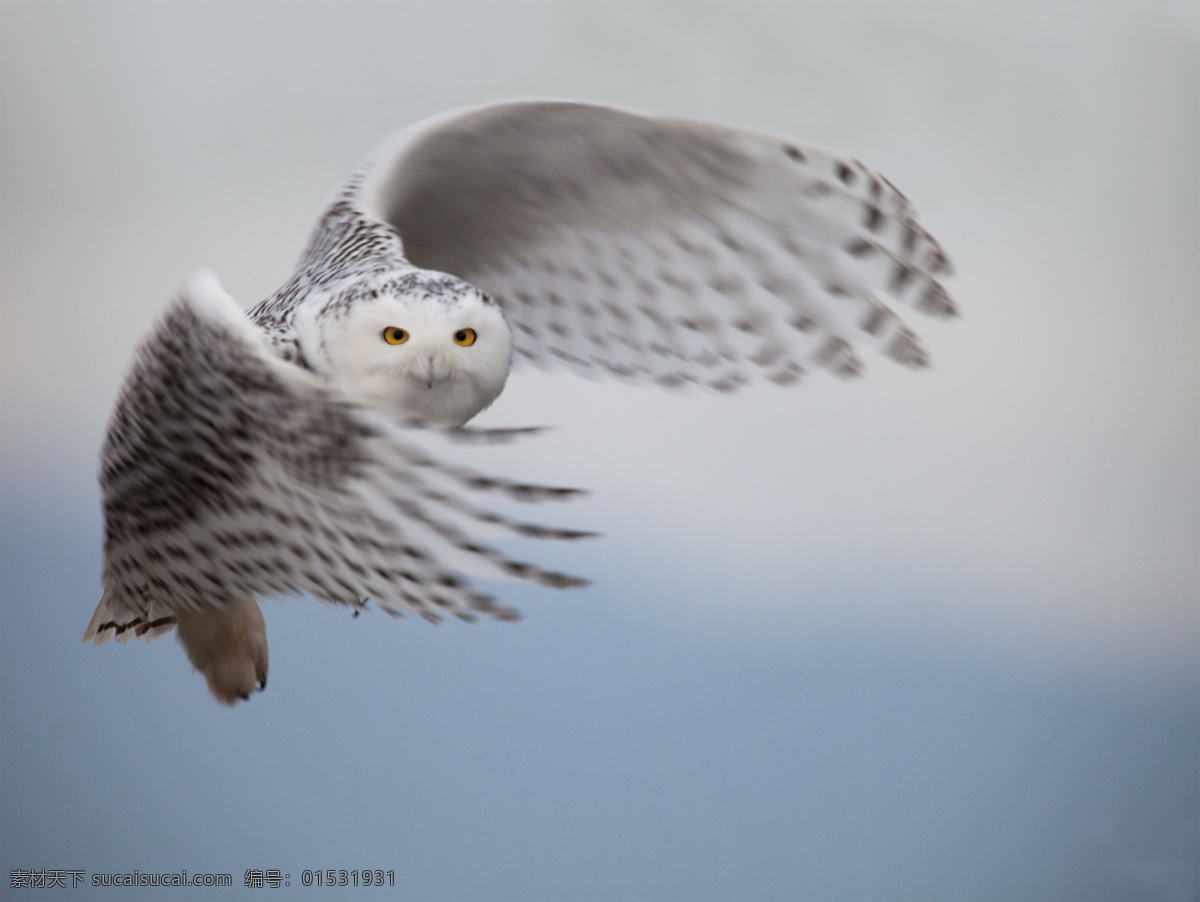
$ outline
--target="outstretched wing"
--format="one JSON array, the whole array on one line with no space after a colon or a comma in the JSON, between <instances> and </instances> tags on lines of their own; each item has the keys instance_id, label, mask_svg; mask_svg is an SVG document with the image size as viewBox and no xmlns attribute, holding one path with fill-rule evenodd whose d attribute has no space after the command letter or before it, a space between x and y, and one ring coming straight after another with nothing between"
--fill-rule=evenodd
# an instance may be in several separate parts
<instances>
[{"instance_id":1,"label":"outstretched wing","mask_svg":"<svg viewBox=\"0 0 1200 902\"><path fill-rule=\"evenodd\" d=\"M327 601L360 607L369 599L396 616L410 610L434 621L445 612L468 620L481 613L506 620L516 615L471 585L460 573L524 579L555 587L577 586L581 580L513 560L478 541L479 534L498 529L539 538L576 538L587 534L517 522L480 507L476 499L491 492L526 502L566 498L574 491L506 482L442 463L427 448L448 435L402 426L336 396L313 375L274 357L237 305L208 273L194 278L138 352L116 406L102 454L101 480L106 526L103 596L84 639L135 634L150 638L174 625L176 611L223 603L226 598L306 592Z\"/></svg>"},{"instance_id":2,"label":"outstretched wing","mask_svg":"<svg viewBox=\"0 0 1200 902\"><path fill-rule=\"evenodd\" d=\"M516 353L542 366L561 360L574 369L672 385L693 382L728 391L759 375L786 384L814 364L848 376L861 368L854 346L873 345L906 365L923 366L927 354L892 304L904 304L937 316L951 316L956 308L938 278L949 271L948 259L936 241L918 224L911 204L886 179L860 163L805 144L689 121L653 118L600 106L560 102L525 102L487 106L430 120L402 133L389 149L348 185L346 196L359 212L395 227L412 264L462 277L500 300L513 327Z\"/></svg>"}]
</instances>

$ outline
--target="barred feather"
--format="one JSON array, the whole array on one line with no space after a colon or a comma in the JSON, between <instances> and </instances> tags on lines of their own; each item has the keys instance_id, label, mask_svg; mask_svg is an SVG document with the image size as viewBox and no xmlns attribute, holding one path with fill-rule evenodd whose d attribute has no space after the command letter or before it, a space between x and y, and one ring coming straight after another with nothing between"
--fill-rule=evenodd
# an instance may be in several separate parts
<instances>
[{"instance_id":1,"label":"barred feather","mask_svg":"<svg viewBox=\"0 0 1200 902\"><path fill-rule=\"evenodd\" d=\"M267 633L254 596L303 594L358 610L371 601L393 616L514 619L516 613L475 586L469 577L518 579L560 589L584 584L579 578L518 560L483 540L490 533L569 542L592 534L503 516L488 505L492 499L538 502L571 499L578 491L515 482L447 463L439 442L477 444L522 440L538 430L432 429L420 422L460 427L501 391L513 355L537 365L672 387L692 384L727 393L760 378L787 386L816 366L847 377L863 370L860 348L872 347L910 368L927 365L928 355L900 309L946 318L957 311L941 280L952 271L946 252L918 222L912 204L888 180L859 162L806 144L704 124L573 102L501 103L439 116L402 133L351 178L320 219L291 279L245 315L210 274L195 276L138 351L110 421L100 468L106 526L103 594L83 639L151 639L177 626L186 652L220 702L232 704L267 683ZM419 357L380 356L394 315L431 330Z\"/></svg>"}]
</instances>

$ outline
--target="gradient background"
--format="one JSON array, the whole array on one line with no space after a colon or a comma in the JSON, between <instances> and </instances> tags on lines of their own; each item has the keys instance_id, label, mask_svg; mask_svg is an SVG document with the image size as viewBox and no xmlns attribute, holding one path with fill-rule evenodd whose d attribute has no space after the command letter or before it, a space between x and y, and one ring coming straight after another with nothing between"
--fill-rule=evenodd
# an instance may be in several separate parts
<instances>
[{"instance_id":1,"label":"gradient background","mask_svg":"<svg viewBox=\"0 0 1200 902\"><path fill-rule=\"evenodd\" d=\"M1200 897L1200 243L1198 6L1182 4L90 4L5 2L0 9L0 192L2 336L0 863L4 898L55 898L54 891L9 891L10 869L232 872L235 886L207 898L385 898L384 890L303 890L302 868L392 868L400 897L418 899L1195 899ZM548 512L557 523L603 530L605 538L570 548L516 549L595 579L583 593L498 586L527 616L523 623L431 626L329 611L314 602L264 602L271 640L271 688L233 711L216 706L172 639L95 649L79 641L99 594L102 528L94 472L105 420L133 347L189 273L210 266L247 307L283 282L323 201L382 137L432 112L516 95L592 99L796 136L859 156L902 187L955 260L962 320L917 324L936 361L920 375L873 357L861 381L816 374L797 390L757 386L733 398L684 395L522 372L481 423L557 426L547 437L485 454L486 469L593 489L590 500ZM247 867L290 873L290 891L242 889ZM132 898L135 892L86 888L58 896ZM201 890L147 890L141 897L205 898Z\"/></svg>"}]
</instances>

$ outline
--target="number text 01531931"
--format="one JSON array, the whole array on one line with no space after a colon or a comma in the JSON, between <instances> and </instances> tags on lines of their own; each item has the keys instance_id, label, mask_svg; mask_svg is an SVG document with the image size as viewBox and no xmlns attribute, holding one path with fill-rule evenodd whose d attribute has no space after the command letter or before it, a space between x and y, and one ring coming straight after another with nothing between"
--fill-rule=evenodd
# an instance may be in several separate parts
<instances>
[{"instance_id":1,"label":"number text 01531931","mask_svg":"<svg viewBox=\"0 0 1200 902\"><path fill-rule=\"evenodd\" d=\"M377 869L351 870L339 869L307 870L301 872L301 882L303 886L333 887L338 886L394 886L394 870L381 870Z\"/></svg>"}]
</instances>

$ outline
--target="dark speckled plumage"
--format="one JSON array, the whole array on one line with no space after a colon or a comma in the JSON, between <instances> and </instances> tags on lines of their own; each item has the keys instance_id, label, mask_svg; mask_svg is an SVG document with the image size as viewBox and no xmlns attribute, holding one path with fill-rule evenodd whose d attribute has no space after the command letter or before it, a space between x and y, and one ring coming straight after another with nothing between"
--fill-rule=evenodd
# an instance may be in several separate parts
<instances>
[{"instance_id":1,"label":"dark speckled plumage","mask_svg":"<svg viewBox=\"0 0 1200 902\"><path fill-rule=\"evenodd\" d=\"M482 569L556 586L577 585L579 580L509 559L470 538L465 529L471 522L502 526L516 533L543 538L575 538L586 534L509 521L477 506L470 498L487 490L525 501L569 497L570 492L511 483L448 467L419 446L437 435L397 424L335 396L316 379L271 358L238 311L212 279L195 281L166 314L138 352L116 406L102 454L101 480L106 526L103 614L94 625L99 638L132 622L135 628L170 617L160 609L199 608L236 595L308 593L357 608L368 597L393 614L414 611L433 620L448 613L468 619L480 612L507 619L514 615L439 563L439 549L465 551Z\"/></svg>"},{"instance_id":2,"label":"dark speckled plumage","mask_svg":"<svg viewBox=\"0 0 1200 902\"><path fill-rule=\"evenodd\" d=\"M219 699L230 704L266 683L266 636L253 596L305 593L360 609L368 598L392 614L515 616L467 582L466 570L564 587L581 581L508 558L477 540L485 525L533 538L576 538L587 534L509 521L482 507L478 499L497 493L526 502L570 497L571 491L516 484L442 464L435 445L445 434L400 424L340 390L322 332L312 344L314 324L345 323L380 298L398 298L446 323L467 299L511 335L516 358L642 382L733 391L759 379L790 385L813 366L848 376L863 370L857 348L872 345L906 366L923 367L929 356L896 310L899 305L944 318L956 311L940 280L949 270L948 256L916 220L911 204L891 183L859 162L805 144L694 122L655 118L588 104L538 102L498 104L440 117L410 128L352 177L320 218L290 280L245 315L210 276L196 277L142 345L118 398L103 450L101 478L106 518L104 593L84 639L158 635L181 619L181 641Z\"/></svg>"}]
</instances>

